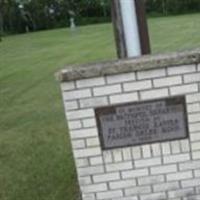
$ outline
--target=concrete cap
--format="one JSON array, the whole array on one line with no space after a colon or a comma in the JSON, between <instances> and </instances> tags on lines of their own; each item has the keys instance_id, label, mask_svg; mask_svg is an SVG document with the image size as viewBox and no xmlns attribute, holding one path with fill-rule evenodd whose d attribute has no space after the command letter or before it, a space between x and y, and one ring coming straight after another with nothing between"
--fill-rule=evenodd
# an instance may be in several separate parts
<instances>
[{"instance_id":1,"label":"concrete cap","mask_svg":"<svg viewBox=\"0 0 200 200\"><path fill-rule=\"evenodd\" d=\"M93 64L77 65L67 66L66 68L61 70L57 73L56 74L57 79L62 82L64 82L82 79L97 77L101 76L112 75L131 72L145 70L160 68L171 66L176 66L194 64L200 63L200 49L197 49L189 51L172 53L165 54L151 55L150 55L120 60L116 60L104 62L94 63Z\"/></svg>"}]
</instances>

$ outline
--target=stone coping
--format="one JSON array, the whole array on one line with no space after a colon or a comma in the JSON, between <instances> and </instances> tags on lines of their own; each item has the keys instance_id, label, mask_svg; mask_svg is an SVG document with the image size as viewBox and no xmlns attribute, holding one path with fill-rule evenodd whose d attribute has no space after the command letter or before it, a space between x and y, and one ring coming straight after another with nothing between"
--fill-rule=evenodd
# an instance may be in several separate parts
<instances>
[{"instance_id":1,"label":"stone coping","mask_svg":"<svg viewBox=\"0 0 200 200\"><path fill-rule=\"evenodd\" d=\"M131 72L145 70L167 67L168 66L174 66L194 64L200 63L200 48L194 50L181 52L153 55L149 55L138 57L120 60L115 60L106 62L102 62L90 64L80 65L75 65L69 66L64 69L60 70L56 75L59 81L64 82L77 80L82 79L97 77L99 76L112 75Z\"/></svg>"}]
</instances>

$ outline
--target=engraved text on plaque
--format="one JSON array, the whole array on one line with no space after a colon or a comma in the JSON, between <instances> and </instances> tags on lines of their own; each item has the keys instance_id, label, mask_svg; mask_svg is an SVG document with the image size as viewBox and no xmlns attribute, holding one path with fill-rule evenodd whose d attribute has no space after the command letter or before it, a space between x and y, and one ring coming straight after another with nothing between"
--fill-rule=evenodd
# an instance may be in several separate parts
<instances>
[{"instance_id":1,"label":"engraved text on plaque","mask_svg":"<svg viewBox=\"0 0 200 200\"><path fill-rule=\"evenodd\" d=\"M187 117L186 111L185 96L178 96L180 97L175 97L144 102L140 102L117 105L98 108L95 109L96 116L99 134L100 136L102 148L106 149L138 145L143 144L157 142L180 139L186 138L188 136Z\"/></svg>"}]
</instances>

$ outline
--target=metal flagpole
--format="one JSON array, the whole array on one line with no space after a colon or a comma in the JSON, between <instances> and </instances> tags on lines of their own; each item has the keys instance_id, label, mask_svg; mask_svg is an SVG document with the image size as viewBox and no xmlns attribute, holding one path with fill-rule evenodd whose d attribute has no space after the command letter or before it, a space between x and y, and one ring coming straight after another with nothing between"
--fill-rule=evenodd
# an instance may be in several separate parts
<instances>
[{"instance_id":1,"label":"metal flagpole","mask_svg":"<svg viewBox=\"0 0 200 200\"><path fill-rule=\"evenodd\" d=\"M145 6L143 0L112 0L112 17L114 26L116 42L117 49L117 53L119 58L123 58L139 56L150 53L150 45L148 31L147 22L145 14Z\"/></svg>"}]
</instances>

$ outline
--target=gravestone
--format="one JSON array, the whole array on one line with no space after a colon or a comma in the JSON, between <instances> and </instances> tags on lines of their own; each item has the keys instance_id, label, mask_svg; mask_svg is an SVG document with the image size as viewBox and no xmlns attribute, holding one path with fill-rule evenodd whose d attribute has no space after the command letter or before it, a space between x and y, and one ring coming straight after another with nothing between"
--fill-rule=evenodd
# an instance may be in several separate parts
<instances>
[{"instance_id":1,"label":"gravestone","mask_svg":"<svg viewBox=\"0 0 200 200\"><path fill-rule=\"evenodd\" d=\"M70 17L69 22L70 20L70 28L72 31L76 29L75 18L76 15L74 11L73 10L69 10L68 12Z\"/></svg>"},{"instance_id":2,"label":"gravestone","mask_svg":"<svg viewBox=\"0 0 200 200\"><path fill-rule=\"evenodd\" d=\"M62 70L57 74L61 83L61 88L73 151L82 199L87 200L181 200L200 200L200 50L160 55L143 56L139 58L113 61L77 66L72 66Z\"/></svg>"}]
</instances>

